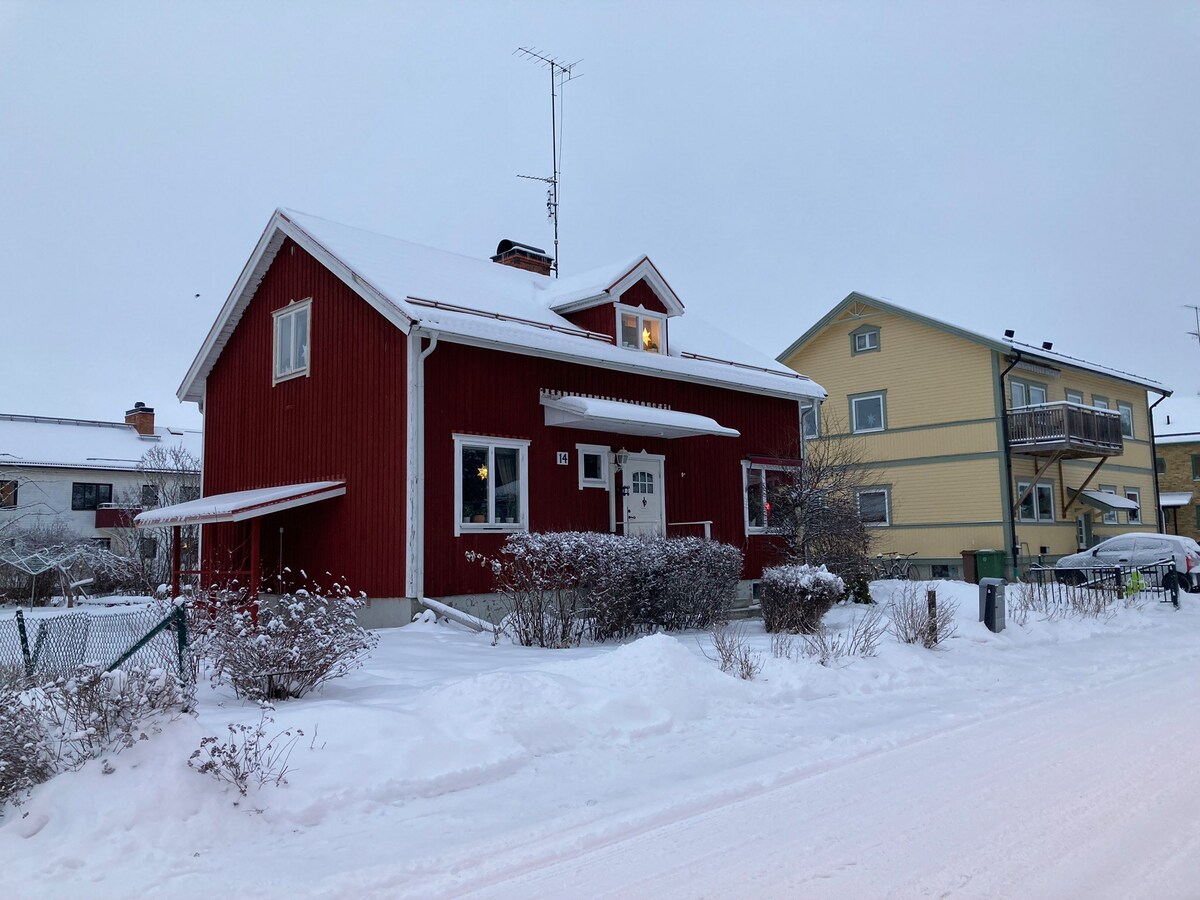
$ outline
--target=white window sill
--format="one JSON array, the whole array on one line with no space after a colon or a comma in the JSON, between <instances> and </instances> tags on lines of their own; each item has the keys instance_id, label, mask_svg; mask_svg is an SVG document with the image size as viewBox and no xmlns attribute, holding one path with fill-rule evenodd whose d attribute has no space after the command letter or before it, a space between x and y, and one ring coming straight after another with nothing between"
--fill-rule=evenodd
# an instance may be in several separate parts
<instances>
[{"instance_id":1,"label":"white window sill","mask_svg":"<svg viewBox=\"0 0 1200 900\"><path fill-rule=\"evenodd\" d=\"M307 377L309 374L309 369L305 367L305 369L288 373L283 375L276 376L273 381L273 385L276 385L280 383L302 377Z\"/></svg>"},{"instance_id":2,"label":"white window sill","mask_svg":"<svg viewBox=\"0 0 1200 900\"><path fill-rule=\"evenodd\" d=\"M526 526L522 523L499 523L495 524L477 523L460 523L458 527L461 533L504 533L523 532L528 530Z\"/></svg>"}]
</instances>

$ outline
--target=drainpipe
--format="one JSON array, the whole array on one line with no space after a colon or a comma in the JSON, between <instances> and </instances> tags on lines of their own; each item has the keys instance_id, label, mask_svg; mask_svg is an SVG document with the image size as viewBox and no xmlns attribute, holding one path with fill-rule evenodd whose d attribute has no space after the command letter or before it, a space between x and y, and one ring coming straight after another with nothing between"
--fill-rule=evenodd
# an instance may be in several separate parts
<instances>
[{"instance_id":1,"label":"drainpipe","mask_svg":"<svg viewBox=\"0 0 1200 900\"><path fill-rule=\"evenodd\" d=\"M1002 437L1004 448L1005 472L1007 491L1002 493L1002 497L1013 490L1013 478L1009 430L1007 418L1007 392L1005 386L1005 377L1022 359L1021 351L1013 349L1016 358L1010 358L1010 364L1000 373L1001 415ZM1016 517L1011 503L1007 501L1004 504L1004 513L1009 526L1014 580L1016 580L1018 568L1019 547L1016 529Z\"/></svg>"},{"instance_id":2,"label":"drainpipe","mask_svg":"<svg viewBox=\"0 0 1200 900\"><path fill-rule=\"evenodd\" d=\"M425 377L425 361L438 346L438 333L428 332L430 344L422 350L421 345L423 333L414 325L409 334L408 359L408 428L406 452L408 485L407 496L407 510L408 516L406 586L408 595L419 602L424 597L424 583L425 453L425 416L424 411Z\"/></svg>"},{"instance_id":3,"label":"drainpipe","mask_svg":"<svg viewBox=\"0 0 1200 900\"><path fill-rule=\"evenodd\" d=\"M1154 483L1156 525L1158 533L1166 533L1165 522L1165 515L1160 504L1160 494L1159 477L1157 462L1156 439L1153 417L1153 409L1173 392L1165 392L1154 403L1149 406L1147 415L1150 439L1151 458ZM1177 519L1176 521L1176 530L1178 534Z\"/></svg>"}]
</instances>

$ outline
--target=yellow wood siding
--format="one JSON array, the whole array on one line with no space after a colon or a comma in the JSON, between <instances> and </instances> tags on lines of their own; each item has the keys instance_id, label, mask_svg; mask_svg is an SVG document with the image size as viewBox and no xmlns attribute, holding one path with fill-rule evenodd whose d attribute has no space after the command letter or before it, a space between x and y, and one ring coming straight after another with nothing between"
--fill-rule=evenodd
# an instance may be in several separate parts
<instances>
[{"instance_id":1,"label":"yellow wood siding","mask_svg":"<svg viewBox=\"0 0 1200 900\"><path fill-rule=\"evenodd\" d=\"M996 403L996 376L1008 361L990 347L910 317L854 303L783 361L819 381L830 393L820 412L824 439L855 441L856 453L870 466L866 482L890 487L892 526L876 528L878 549L918 553L922 559L953 559L964 549L1003 549L1007 544L1009 503L1016 500L1015 481L1031 479L1037 462L1031 457L1013 454L1012 501L1003 499L1005 473ZM1121 494L1128 488L1140 491L1143 521L1130 524L1122 512L1116 525L1104 525L1101 512L1078 502L1063 512L1071 491L1081 486L1097 459L1064 461L1051 467L1041 479L1054 484L1055 523L1017 523L1017 539L1023 554L1037 554L1044 545L1052 557L1076 551L1076 515L1091 511L1095 540L1126 531L1156 529L1153 466L1148 440L1146 392L1142 389L1103 374L1059 365L1060 372L1014 369L1008 377L1046 386L1049 401L1065 400L1067 390L1083 393L1083 403L1091 405L1097 396L1105 398L1114 412L1122 400L1133 407L1134 437L1125 439L1124 455L1109 459L1089 487L1112 484ZM886 390L886 431L850 435L850 397ZM879 328L879 349L852 353L852 334L866 325Z\"/></svg>"}]
</instances>

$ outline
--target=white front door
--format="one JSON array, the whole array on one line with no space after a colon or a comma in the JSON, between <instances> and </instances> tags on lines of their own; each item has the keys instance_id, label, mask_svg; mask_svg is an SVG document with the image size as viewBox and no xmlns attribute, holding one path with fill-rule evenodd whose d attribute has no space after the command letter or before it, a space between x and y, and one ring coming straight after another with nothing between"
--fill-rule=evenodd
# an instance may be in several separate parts
<instances>
[{"instance_id":1,"label":"white front door","mask_svg":"<svg viewBox=\"0 0 1200 900\"><path fill-rule=\"evenodd\" d=\"M663 480L664 460L660 457L631 455L623 470L625 535L646 534L665 534L665 504Z\"/></svg>"}]
</instances>

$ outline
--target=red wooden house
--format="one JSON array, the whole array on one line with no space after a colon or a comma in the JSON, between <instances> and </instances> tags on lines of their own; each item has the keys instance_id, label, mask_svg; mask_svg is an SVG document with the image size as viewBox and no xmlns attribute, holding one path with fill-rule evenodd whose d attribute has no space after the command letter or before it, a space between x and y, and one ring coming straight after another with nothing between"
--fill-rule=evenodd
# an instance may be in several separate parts
<instances>
[{"instance_id":1,"label":"red wooden house","mask_svg":"<svg viewBox=\"0 0 1200 900\"><path fill-rule=\"evenodd\" d=\"M439 251L282 209L274 214L177 393L199 404L205 419L202 499L144 515L143 525L202 523L203 578L217 580L235 573L254 589L273 590L278 582L338 580L370 595L372 621L407 621L414 598L487 594L491 573L466 559L468 550L493 554L511 532L565 530L703 535L745 548L745 581L756 579L772 554L763 490L769 471L799 457L804 411L825 396L821 387L685 315L682 303L648 257L637 256L592 272L555 279L543 251L504 240L490 261Z\"/></svg>"}]
</instances>

